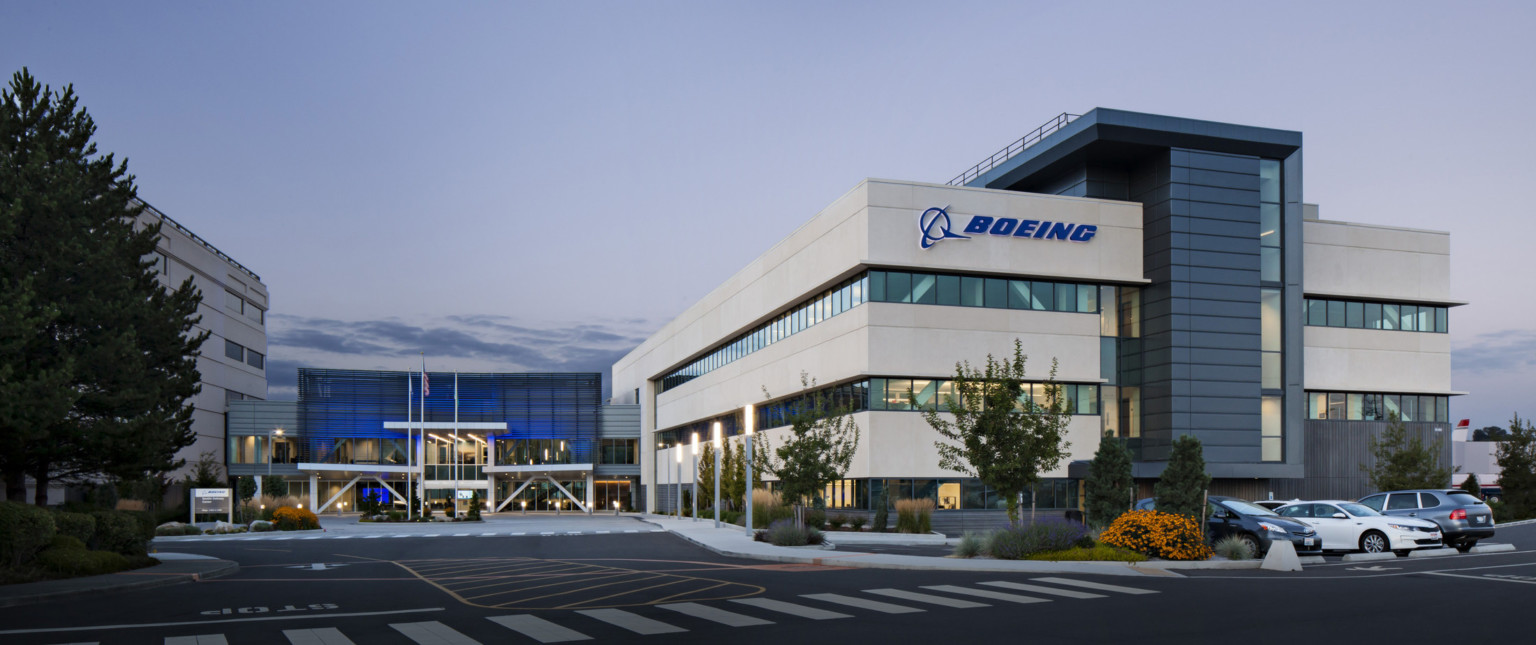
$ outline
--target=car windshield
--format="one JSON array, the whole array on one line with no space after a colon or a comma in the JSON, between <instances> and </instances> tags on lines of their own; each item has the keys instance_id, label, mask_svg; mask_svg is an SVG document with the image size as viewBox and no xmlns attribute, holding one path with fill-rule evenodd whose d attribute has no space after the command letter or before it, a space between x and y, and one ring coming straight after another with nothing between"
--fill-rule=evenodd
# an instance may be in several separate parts
<instances>
[{"instance_id":1,"label":"car windshield","mask_svg":"<svg viewBox=\"0 0 1536 645\"><path fill-rule=\"evenodd\" d=\"M1348 513L1357 517L1365 517L1380 516L1381 514L1370 508L1362 504L1356 503L1343 503L1338 506Z\"/></svg>"},{"instance_id":2,"label":"car windshield","mask_svg":"<svg viewBox=\"0 0 1536 645\"><path fill-rule=\"evenodd\" d=\"M1236 500L1228 500L1221 503L1242 515L1253 516L1278 516L1275 512L1257 505L1242 501Z\"/></svg>"}]
</instances>

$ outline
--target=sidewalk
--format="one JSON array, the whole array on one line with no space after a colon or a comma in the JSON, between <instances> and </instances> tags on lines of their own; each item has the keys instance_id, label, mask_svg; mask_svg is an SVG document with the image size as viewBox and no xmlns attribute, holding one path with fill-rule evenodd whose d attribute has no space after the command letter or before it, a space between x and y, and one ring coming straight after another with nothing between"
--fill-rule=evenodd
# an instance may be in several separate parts
<instances>
[{"instance_id":1,"label":"sidewalk","mask_svg":"<svg viewBox=\"0 0 1536 645\"><path fill-rule=\"evenodd\" d=\"M715 529L712 521L679 520L657 515L644 515L644 521L662 528L688 541L721 555L785 563L884 569L1086 574L1126 576L1178 576L1174 569L1257 569L1261 561L1200 561L1188 562L1162 561L1138 563L1106 562L1063 562L950 558L829 550L824 547L778 547L748 538L743 527L730 525ZM826 534L835 545L838 534L834 532Z\"/></svg>"},{"instance_id":2,"label":"sidewalk","mask_svg":"<svg viewBox=\"0 0 1536 645\"><path fill-rule=\"evenodd\" d=\"M479 536L563 535L646 532L658 529L642 522L637 514L614 515L610 512L590 515L576 512L554 513L531 512L526 515L515 513L486 514L481 522L359 522L360 515L355 513L340 515L330 513L319 516L320 530L255 532L193 536L163 536L155 538L153 544L167 546L182 542L314 539L337 539L379 537L433 537L470 535Z\"/></svg>"},{"instance_id":3,"label":"sidewalk","mask_svg":"<svg viewBox=\"0 0 1536 645\"><path fill-rule=\"evenodd\" d=\"M239 567L235 562L185 554L166 554L152 553L151 556L162 561L158 565L121 573L12 585L0 586L0 607L10 607L65 599L143 589L203 580L229 575L238 571Z\"/></svg>"}]
</instances>

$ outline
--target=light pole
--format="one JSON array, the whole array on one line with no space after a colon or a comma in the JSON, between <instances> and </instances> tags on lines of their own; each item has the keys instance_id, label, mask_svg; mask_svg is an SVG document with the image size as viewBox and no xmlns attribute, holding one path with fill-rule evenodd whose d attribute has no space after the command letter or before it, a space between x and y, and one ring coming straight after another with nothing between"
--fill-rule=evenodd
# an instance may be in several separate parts
<instances>
[{"instance_id":1,"label":"light pole","mask_svg":"<svg viewBox=\"0 0 1536 645\"><path fill-rule=\"evenodd\" d=\"M691 520L697 522L698 498L698 461L699 441L698 432L692 433L692 488L691 501L692 507Z\"/></svg>"},{"instance_id":2,"label":"light pole","mask_svg":"<svg viewBox=\"0 0 1536 645\"><path fill-rule=\"evenodd\" d=\"M676 498L675 515L676 519L680 520L681 514L681 496L682 490L681 483L681 465L683 452L681 443L679 442L674 447L676 458L676 481L678 482L676 488Z\"/></svg>"},{"instance_id":3,"label":"light pole","mask_svg":"<svg viewBox=\"0 0 1536 645\"><path fill-rule=\"evenodd\" d=\"M275 436L282 436L284 431L281 427L269 431L268 458L268 469L267 478L270 479L272 475L272 470L273 454L275 451ZM265 494L265 488L266 482L263 480L263 494Z\"/></svg>"},{"instance_id":4,"label":"light pole","mask_svg":"<svg viewBox=\"0 0 1536 645\"><path fill-rule=\"evenodd\" d=\"M753 537L753 508L752 504L753 484L753 439L755 420L755 408L753 404L747 404L744 408L745 460L745 519L744 524L747 537Z\"/></svg>"},{"instance_id":5,"label":"light pole","mask_svg":"<svg viewBox=\"0 0 1536 645\"><path fill-rule=\"evenodd\" d=\"M714 470L714 494L713 504L714 528L720 528L721 504L721 480L723 441L723 434L721 422L716 421L714 425L714 435L713 440L715 461Z\"/></svg>"}]
</instances>

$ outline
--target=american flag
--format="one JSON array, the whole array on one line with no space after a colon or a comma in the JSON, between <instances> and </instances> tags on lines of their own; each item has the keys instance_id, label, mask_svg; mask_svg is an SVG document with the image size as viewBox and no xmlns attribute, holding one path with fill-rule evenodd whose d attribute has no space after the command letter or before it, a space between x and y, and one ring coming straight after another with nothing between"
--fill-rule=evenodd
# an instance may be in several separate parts
<instances>
[{"instance_id":1,"label":"american flag","mask_svg":"<svg viewBox=\"0 0 1536 645\"><path fill-rule=\"evenodd\" d=\"M426 372L424 371L422 372L423 388L423 396L430 396L430 387L429 378Z\"/></svg>"}]
</instances>

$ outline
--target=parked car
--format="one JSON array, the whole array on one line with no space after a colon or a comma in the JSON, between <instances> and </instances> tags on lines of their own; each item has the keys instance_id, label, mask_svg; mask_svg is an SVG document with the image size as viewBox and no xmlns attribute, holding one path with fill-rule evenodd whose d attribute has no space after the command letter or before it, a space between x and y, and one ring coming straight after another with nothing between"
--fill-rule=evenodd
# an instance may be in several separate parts
<instances>
[{"instance_id":1,"label":"parked car","mask_svg":"<svg viewBox=\"0 0 1536 645\"><path fill-rule=\"evenodd\" d=\"M1439 547L1443 545L1440 526L1431 521L1407 517L1391 517L1383 515L1360 503L1336 500L1325 500L1290 504L1274 510L1280 516L1299 520L1312 526L1330 550L1352 551L1358 550L1370 553L1393 551L1402 555L1414 549Z\"/></svg>"},{"instance_id":2,"label":"parked car","mask_svg":"<svg viewBox=\"0 0 1536 645\"><path fill-rule=\"evenodd\" d=\"M1317 554L1323 551L1323 541L1314 528L1298 520L1281 517L1272 511L1237 498L1222 496L1210 496L1206 525L1208 538L1214 542L1233 535L1246 542L1255 555L1266 554L1274 540L1284 540L1290 542L1298 554ZM1155 497L1138 501L1136 508L1142 510L1155 510Z\"/></svg>"},{"instance_id":3,"label":"parked car","mask_svg":"<svg viewBox=\"0 0 1536 645\"><path fill-rule=\"evenodd\" d=\"M1290 500L1257 500L1250 503L1271 510L1275 510L1283 506L1302 502L1303 500L1293 498Z\"/></svg>"},{"instance_id":4,"label":"parked car","mask_svg":"<svg viewBox=\"0 0 1536 645\"><path fill-rule=\"evenodd\" d=\"M1441 528L1444 543L1466 553L1477 541L1495 536L1495 522L1490 508L1475 496L1459 489L1426 489L1422 490L1392 491L1372 495L1359 499L1360 503L1387 516L1416 518L1433 521Z\"/></svg>"}]
</instances>

